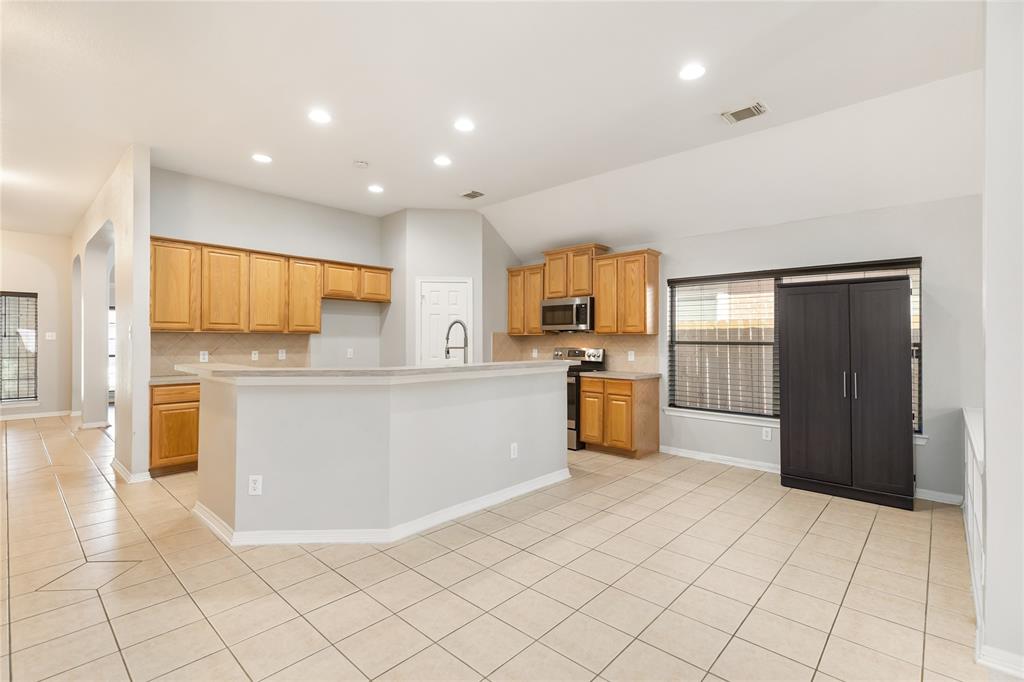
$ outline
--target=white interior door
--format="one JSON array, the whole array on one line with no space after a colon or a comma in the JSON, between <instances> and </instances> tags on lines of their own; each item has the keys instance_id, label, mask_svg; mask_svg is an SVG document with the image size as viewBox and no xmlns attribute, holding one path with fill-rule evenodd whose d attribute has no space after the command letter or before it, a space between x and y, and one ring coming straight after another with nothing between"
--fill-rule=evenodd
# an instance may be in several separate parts
<instances>
[{"instance_id":1,"label":"white interior door","mask_svg":"<svg viewBox=\"0 0 1024 682\"><path fill-rule=\"evenodd\" d=\"M418 339L418 365L431 365L463 364L465 350L452 350L450 359L444 358L445 337L449 324L456 320L461 320L466 324L468 337L472 338L471 301L471 282L463 279L453 280L420 280L419 334ZM469 345L460 326L456 326L451 331L450 346L464 346ZM472 363L472 348L465 360Z\"/></svg>"}]
</instances>

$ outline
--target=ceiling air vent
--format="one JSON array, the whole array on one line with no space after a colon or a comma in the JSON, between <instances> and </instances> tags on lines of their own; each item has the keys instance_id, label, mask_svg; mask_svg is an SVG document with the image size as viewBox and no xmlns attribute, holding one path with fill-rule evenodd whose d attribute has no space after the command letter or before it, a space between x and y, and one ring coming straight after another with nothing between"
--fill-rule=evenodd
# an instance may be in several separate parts
<instances>
[{"instance_id":1,"label":"ceiling air vent","mask_svg":"<svg viewBox=\"0 0 1024 682\"><path fill-rule=\"evenodd\" d=\"M728 123L733 124L755 117L759 116L767 112L767 107L762 103L756 102L748 107L729 112L723 112L721 115Z\"/></svg>"},{"instance_id":2,"label":"ceiling air vent","mask_svg":"<svg viewBox=\"0 0 1024 682\"><path fill-rule=\"evenodd\" d=\"M484 196L484 193L474 190L472 190L460 195L464 198L470 200L478 198Z\"/></svg>"}]
</instances>

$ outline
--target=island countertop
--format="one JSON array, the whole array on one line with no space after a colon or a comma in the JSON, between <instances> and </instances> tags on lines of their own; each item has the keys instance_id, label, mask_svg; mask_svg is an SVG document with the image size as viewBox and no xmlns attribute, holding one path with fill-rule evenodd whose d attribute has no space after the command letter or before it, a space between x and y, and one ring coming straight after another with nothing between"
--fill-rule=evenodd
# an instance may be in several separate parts
<instances>
[{"instance_id":1,"label":"island countertop","mask_svg":"<svg viewBox=\"0 0 1024 682\"><path fill-rule=\"evenodd\" d=\"M205 379L243 385L383 385L456 380L564 372L576 362L566 361L509 361L459 365L346 368L265 368L219 363L192 363L175 365L175 370L197 376L201 379Z\"/></svg>"}]
</instances>

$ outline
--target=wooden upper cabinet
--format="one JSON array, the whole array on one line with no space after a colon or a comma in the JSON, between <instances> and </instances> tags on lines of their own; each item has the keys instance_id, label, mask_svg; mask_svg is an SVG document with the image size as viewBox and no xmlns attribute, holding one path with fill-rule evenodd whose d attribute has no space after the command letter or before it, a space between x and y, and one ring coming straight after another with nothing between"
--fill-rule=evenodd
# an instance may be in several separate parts
<instances>
[{"instance_id":1,"label":"wooden upper cabinet","mask_svg":"<svg viewBox=\"0 0 1024 682\"><path fill-rule=\"evenodd\" d=\"M507 281L507 313L508 317L507 330L508 335L525 335L525 271L521 269L508 270Z\"/></svg>"},{"instance_id":2,"label":"wooden upper cabinet","mask_svg":"<svg viewBox=\"0 0 1024 682\"><path fill-rule=\"evenodd\" d=\"M568 281L568 252L560 252L545 255L545 274L544 299L550 299L565 298L569 296Z\"/></svg>"},{"instance_id":3,"label":"wooden upper cabinet","mask_svg":"<svg viewBox=\"0 0 1024 682\"><path fill-rule=\"evenodd\" d=\"M201 328L205 331L227 331L240 332L248 330L249 299L249 254L244 251L208 246L202 246L202 289Z\"/></svg>"},{"instance_id":4,"label":"wooden upper cabinet","mask_svg":"<svg viewBox=\"0 0 1024 682\"><path fill-rule=\"evenodd\" d=\"M354 265L331 263L323 263L323 296L328 298L353 299L358 298L360 279L359 267Z\"/></svg>"},{"instance_id":5,"label":"wooden upper cabinet","mask_svg":"<svg viewBox=\"0 0 1024 682\"><path fill-rule=\"evenodd\" d=\"M541 308L544 295L544 266L535 266L524 270L524 303L525 335L543 335L541 315Z\"/></svg>"},{"instance_id":6,"label":"wooden upper cabinet","mask_svg":"<svg viewBox=\"0 0 1024 682\"><path fill-rule=\"evenodd\" d=\"M618 296L617 291L618 269L618 263L615 258L595 260L594 267L594 330L598 333L616 333L618 329Z\"/></svg>"},{"instance_id":7,"label":"wooden upper cabinet","mask_svg":"<svg viewBox=\"0 0 1024 682\"><path fill-rule=\"evenodd\" d=\"M287 299L288 259L281 256L253 252L250 256L250 299L249 330L256 332L284 332L287 328Z\"/></svg>"},{"instance_id":8,"label":"wooden upper cabinet","mask_svg":"<svg viewBox=\"0 0 1024 682\"><path fill-rule=\"evenodd\" d=\"M360 267L360 273L359 292L358 296L359 300L368 301L391 302L391 271L383 268Z\"/></svg>"},{"instance_id":9,"label":"wooden upper cabinet","mask_svg":"<svg viewBox=\"0 0 1024 682\"><path fill-rule=\"evenodd\" d=\"M593 294L592 272L593 268L593 254L591 250L573 251L568 255L568 296L573 297L589 296Z\"/></svg>"},{"instance_id":10,"label":"wooden upper cabinet","mask_svg":"<svg viewBox=\"0 0 1024 682\"><path fill-rule=\"evenodd\" d=\"M658 334L658 301L659 253L650 249L619 254L598 256L595 261L595 332L600 333L639 334Z\"/></svg>"},{"instance_id":11,"label":"wooden upper cabinet","mask_svg":"<svg viewBox=\"0 0 1024 682\"><path fill-rule=\"evenodd\" d=\"M320 262L291 258L289 262L288 283L288 332L319 333L321 328L322 269Z\"/></svg>"},{"instance_id":12,"label":"wooden upper cabinet","mask_svg":"<svg viewBox=\"0 0 1024 682\"><path fill-rule=\"evenodd\" d=\"M196 245L156 240L151 240L150 323L152 331L194 331L200 328L200 296L201 286L200 263L200 248Z\"/></svg>"}]
</instances>

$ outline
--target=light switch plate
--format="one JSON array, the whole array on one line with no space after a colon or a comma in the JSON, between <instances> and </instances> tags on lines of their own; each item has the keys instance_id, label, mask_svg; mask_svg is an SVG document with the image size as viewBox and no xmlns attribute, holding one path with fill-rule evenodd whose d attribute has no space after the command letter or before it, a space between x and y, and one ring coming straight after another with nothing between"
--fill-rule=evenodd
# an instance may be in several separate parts
<instances>
[{"instance_id":1,"label":"light switch plate","mask_svg":"<svg viewBox=\"0 0 1024 682\"><path fill-rule=\"evenodd\" d=\"M45 332L45 340L52 341L52 340L56 340L56 333L51 331L47 332Z\"/></svg>"},{"instance_id":2,"label":"light switch plate","mask_svg":"<svg viewBox=\"0 0 1024 682\"><path fill-rule=\"evenodd\" d=\"M278 360L285 360L286 358L286 350L284 349L279 349L277 354Z\"/></svg>"},{"instance_id":3,"label":"light switch plate","mask_svg":"<svg viewBox=\"0 0 1024 682\"><path fill-rule=\"evenodd\" d=\"M209 355L208 351L200 351L199 354L199 360L201 363L205 363L209 361Z\"/></svg>"},{"instance_id":4,"label":"light switch plate","mask_svg":"<svg viewBox=\"0 0 1024 682\"><path fill-rule=\"evenodd\" d=\"M248 494L251 496L257 496L262 495L262 475L250 475L248 479Z\"/></svg>"},{"instance_id":5,"label":"light switch plate","mask_svg":"<svg viewBox=\"0 0 1024 682\"><path fill-rule=\"evenodd\" d=\"M537 348L533 348L532 351L532 358L536 359L539 355L539 352Z\"/></svg>"},{"instance_id":6,"label":"light switch plate","mask_svg":"<svg viewBox=\"0 0 1024 682\"><path fill-rule=\"evenodd\" d=\"M772 429L769 427L762 427L762 439L766 441L772 441Z\"/></svg>"},{"instance_id":7,"label":"light switch plate","mask_svg":"<svg viewBox=\"0 0 1024 682\"><path fill-rule=\"evenodd\" d=\"M630 362L634 362L636 358L635 353L636 352L632 350L628 350L630 351L627 351L627 360Z\"/></svg>"},{"instance_id":8,"label":"light switch plate","mask_svg":"<svg viewBox=\"0 0 1024 682\"><path fill-rule=\"evenodd\" d=\"M354 358L354 349L352 348L348 348L346 352L346 356L349 360L350 359Z\"/></svg>"},{"instance_id":9,"label":"light switch plate","mask_svg":"<svg viewBox=\"0 0 1024 682\"><path fill-rule=\"evenodd\" d=\"M254 349L251 353L251 360L254 361L258 361L259 359L259 351Z\"/></svg>"}]
</instances>

